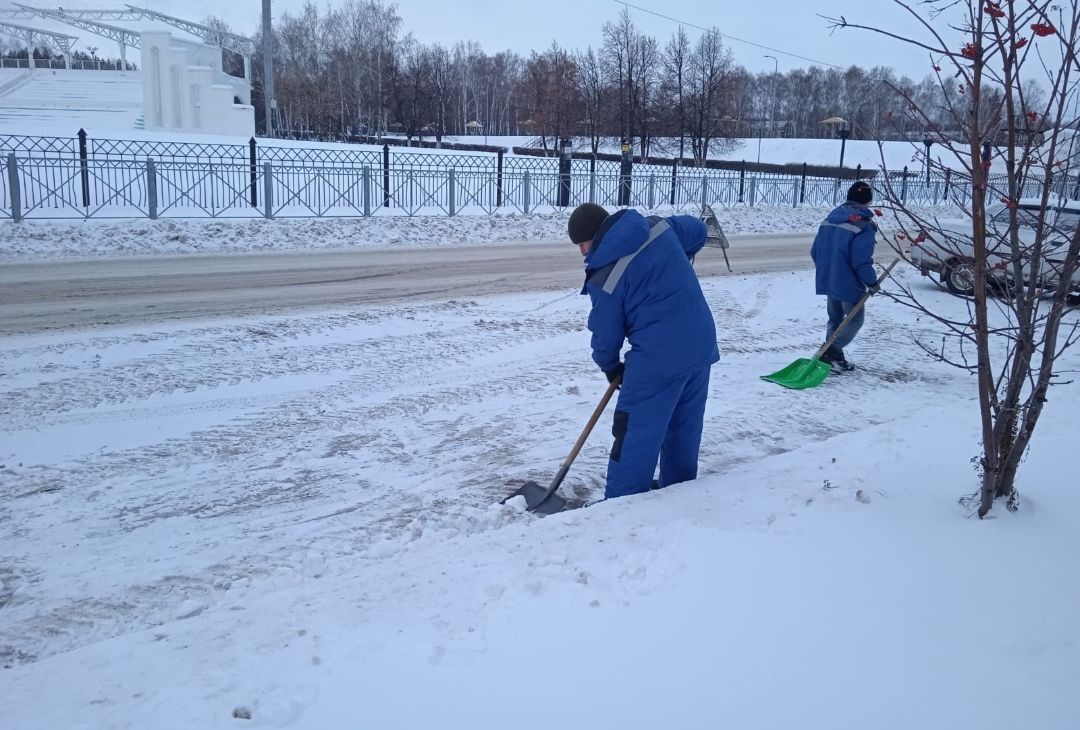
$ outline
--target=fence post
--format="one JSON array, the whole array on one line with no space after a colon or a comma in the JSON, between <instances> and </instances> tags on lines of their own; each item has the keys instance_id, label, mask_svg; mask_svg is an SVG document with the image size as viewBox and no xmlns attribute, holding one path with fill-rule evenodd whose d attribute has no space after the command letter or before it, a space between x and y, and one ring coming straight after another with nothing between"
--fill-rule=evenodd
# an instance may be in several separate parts
<instances>
[{"instance_id":1,"label":"fence post","mask_svg":"<svg viewBox=\"0 0 1080 730\"><path fill-rule=\"evenodd\" d=\"M17 160L14 151L8 154L7 162L8 178L10 194L9 194L11 205L11 214L14 222L19 222L22 220L21 199L21 191L18 172Z\"/></svg>"},{"instance_id":2,"label":"fence post","mask_svg":"<svg viewBox=\"0 0 1080 730\"><path fill-rule=\"evenodd\" d=\"M944 180L944 186L942 200L943 202L947 201L949 193L950 182L951 176L951 170L947 168L945 171Z\"/></svg>"},{"instance_id":3,"label":"fence post","mask_svg":"<svg viewBox=\"0 0 1080 730\"><path fill-rule=\"evenodd\" d=\"M150 220L158 220L158 196L156 170L156 166L154 160L148 156L146 163L147 189L148 211Z\"/></svg>"},{"instance_id":4,"label":"fence post","mask_svg":"<svg viewBox=\"0 0 1080 730\"><path fill-rule=\"evenodd\" d=\"M669 204L673 207L675 207L677 182L677 171L680 160L677 158L673 158L672 164L671 185L669 200Z\"/></svg>"},{"instance_id":5,"label":"fence post","mask_svg":"<svg viewBox=\"0 0 1080 730\"><path fill-rule=\"evenodd\" d=\"M529 213L530 205L530 178L529 171L525 170L523 177L523 213L527 215Z\"/></svg>"},{"instance_id":6,"label":"fence post","mask_svg":"<svg viewBox=\"0 0 1080 730\"><path fill-rule=\"evenodd\" d=\"M90 203L90 194L88 165L87 134L83 128L78 131L79 147L80 168L82 201L82 207L89 207Z\"/></svg>"},{"instance_id":7,"label":"fence post","mask_svg":"<svg viewBox=\"0 0 1080 730\"><path fill-rule=\"evenodd\" d=\"M738 202L740 203L744 202L744 192L746 168L746 162L744 159L741 165L739 177L739 185Z\"/></svg>"},{"instance_id":8,"label":"fence post","mask_svg":"<svg viewBox=\"0 0 1080 730\"><path fill-rule=\"evenodd\" d=\"M362 188L363 215L368 218L371 214L371 196L370 187L371 171L369 166L364 166L362 172L362 179L363 177Z\"/></svg>"},{"instance_id":9,"label":"fence post","mask_svg":"<svg viewBox=\"0 0 1080 730\"><path fill-rule=\"evenodd\" d=\"M572 144L569 138L564 137L560 143L558 200L557 207L567 208L570 204L571 196L572 152Z\"/></svg>"},{"instance_id":10,"label":"fence post","mask_svg":"<svg viewBox=\"0 0 1080 730\"><path fill-rule=\"evenodd\" d=\"M264 177L264 193L263 197L264 217L268 219L273 219L273 204L272 200L273 186L272 165L270 161L263 163Z\"/></svg>"},{"instance_id":11,"label":"fence post","mask_svg":"<svg viewBox=\"0 0 1080 730\"><path fill-rule=\"evenodd\" d=\"M750 178L750 196L749 205L752 207L756 204L756 179L757 181L756 175Z\"/></svg>"},{"instance_id":12,"label":"fence post","mask_svg":"<svg viewBox=\"0 0 1080 730\"><path fill-rule=\"evenodd\" d=\"M589 183L588 202L592 203L596 203L596 159L595 156L590 159Z\"/></svg>"},{"instance_id":13,"label":"fence post","mask_svg":"<svg viewBox=\"0 0 1080 730\"><path fill-rule=\"evenodd\" d=\"M388 208L391 207L390 182L390 153L388 144L384 144L383 149L383 178L384 200L384 207Z\"/></svg>"},{"instance_id":14,"label":"fence post","mask_svg":"<svg viewBox=\"0 0 1080 730\"><path fill-rule=\"evenodd\" d=\"M632 171L633 163L632 148L630 144L624 140L621 148L622 154L620 166L620 174L618 204L620 206L629 206L631 202L632 188Z\"/></svg>"},{"instance_id":15,"label":"fence post","mask_svg":"<svg viewBox=\"0 0 1080 730\"><path fill-rule=\"evenodd\" d=\"M797 208L799 204L799 185L798 181L793 181L793 191L792 189L793 196L792 198L793 208Z\"/></svg>"},{"instance_id":16,"label":"fence post","mask_svg":"<svg viewBox=\"0 0 1080 730\"><path fill-rule=\"evenodd\" d=\"M207 179L210 184L208 185L210 193L210 205L212 209L217 209L216 200L216 187L213 183L214 175L213 162L209 161L207 164L208 172Z\"/></svg>"},{"instance_id":17,"label":"fence post","mask_svg":"<svg viewBox=\"0 0 1080 730\"><path fill-rule=\"evenodd\" d=\"M706 174L703 174L701 179L700 194L701 209L704 210L704 209L708 203L707 199L708 189L708 179Z\"/></svg>"},{"instance_id":18,"label":"fence post","mask_svg":"<svg viewBox=\"0 0 1080 730\"><path fill-rule=\"evenodd\" d=\"M250 201L253 208L258 208L257 180L257 142L253 135L249 141L250 186Z\"/></svg>"},{"instance_id":19,"label":"fence post","mask_svg":"<svg viewBox=\"0 0 1080 730\"><path fill-rule=\"evenodd\" d=\"M496 207L502 207L503 203L504 190L503 183L504 159L504 153L501 148L497 153L496 197Z\"/></svg>"},{"instance_id":20,"label":"fence post","mask_svg":"<svg viewBox=\"0 0 1080 730\"><path fill-rule=\"evenodd\" d=\"M903 169L902 185L900 198L902 202L906 201L907 184L908 172L908 168L906 165Z\"/></svg>"},{"instance_id":21,"label":"fence post","mask_svg":"<svg viewBox=\"0 0 1080 730\"><path fill-rule=\"evenodd\" d=\"M1077 174L1076 183L1073 192L1073 200L1080 200L1080 173Z\"/></svg>"},{"instance_id":22,"label":"fence post","mask_svg":"<svg viewBox=\"0 0 1080 730\"><path fill-rule=\"evenodd\" d=\"M448 173L448 187L449 205L448 210L451 217L455 216L456 212L456 182L455 171L452 167Z\"/></svg>"},{"instance_id":23,"label":"fence post","mask_svg":"<svg viewBox=\"0 0 1080 730\"><path fill-rule=\"evenodd\" d=\"M798 203L801 205L805 204L805 192L808 166L807 163L803 163L802 168L799 196Z\"/></svg>"},{"instance_id":24,"label":"fence post","mask_svg":"<svg viewBox=\"0 0 1080 730\"><path fill-rule=\"evenodd\" d=\"M648 209L652 209L655 208L655 175L650 173L648 180L647 205Z\"/></svg>"}]
</instances>

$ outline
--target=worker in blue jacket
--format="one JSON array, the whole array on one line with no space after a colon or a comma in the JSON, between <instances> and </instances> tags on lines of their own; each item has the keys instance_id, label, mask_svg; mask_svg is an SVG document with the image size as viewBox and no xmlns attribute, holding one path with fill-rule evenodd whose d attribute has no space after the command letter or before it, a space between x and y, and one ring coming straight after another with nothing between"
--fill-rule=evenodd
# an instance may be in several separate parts
<instances>
[{"instance_id":1,"label":"worker in blue jacket","mask_svg":"<svg viewBox=\"0 0 1080 730\"><path fill-rule=\"evenodd\" d=\"M589 294L592 306L588 321L593 359L610 381L622 380L612 428L614 439L607 471L605 498L624 496L695 479L711 367L719 358L714 321L691 262L706 241L707 231L703 222L694 216L647 217L629 208L610 215L601 206L589 203L576 207L569 219L568 234L585 259L585 283L581 294ZM619 359L625 340L631 345L623 360ZM653 478L659 460L659 479Z\"/></svg>"},{"instance_id":2,"label":"worker in blue jacket","mask_svg":"<svg viewBox=\"0 0 1080 730\"><path fill-rule=\"evenodd\" d=\"M877 228L873 221L874 214L867 207L873 199L873 190L865 181L857 181L849 189L846 201L831 212L820 226L811 249L811 256L816 268L816 293L827 297L828 320L826 341L832 336L840 324L868 290L873 294L879 289L873 262ZM855 368L846 358L844 349L854 338L864 323L864 308L859 310L833 343L821 356L822 361L830 364L834 371L849 371Z\"/></svg>"}]
</instances>

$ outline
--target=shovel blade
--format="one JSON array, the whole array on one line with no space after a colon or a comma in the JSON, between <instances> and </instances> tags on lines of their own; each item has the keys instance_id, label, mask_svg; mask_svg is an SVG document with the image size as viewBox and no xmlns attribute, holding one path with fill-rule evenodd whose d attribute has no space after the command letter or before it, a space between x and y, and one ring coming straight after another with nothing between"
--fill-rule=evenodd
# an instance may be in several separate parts
<instances>
[{"instance_id":1,"label":"shovel blade","mask_svg":"<svg viewBox=\"0 0 1080 730\"><path fill-rule=\"evenodd\" d=\"M528 511L545 516L564 510L567 501L556 493L551 494L545 498L549 490L535 482L528 482L521 487L503 501L503 503L521 495L525 498Z\"/></svg>"},{"instance_id":2,"label":"shovel blade","mask_svg":"<svg viewBox=\"0 0 1080 730\"><path fill-rule=\"evenodd\" d=\"M764 380L775 383L790 389L805 389L815 387L823 382L831 372L831 366L827 363L823 362L816 358L809 359L801 358L778 371L768 375L760 376Z\"/></svg>"},{"instance_id":3,"label":"shovel blade","mask_svg":"<svg viewBox=\"0 0 1080 730\"><path fill-rule=\"evenodd\" d=\"M701 217L707 228L706 246L721 248L725 250L729 248L729 243L714 212L710 206L706 205L702 210Z\"/></svg>"}]
</instances>

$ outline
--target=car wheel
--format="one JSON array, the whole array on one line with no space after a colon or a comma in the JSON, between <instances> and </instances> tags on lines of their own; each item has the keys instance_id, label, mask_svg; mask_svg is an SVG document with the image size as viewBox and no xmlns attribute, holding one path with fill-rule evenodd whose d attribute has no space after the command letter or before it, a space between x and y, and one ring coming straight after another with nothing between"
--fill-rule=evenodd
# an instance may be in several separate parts
<instances>
[{"instance_id":1,"label":"car wheel","mask_svg":"<svg viewBox=\"0 0 1080 730\"><path fill-rule=\"evenodd\" d=\"M958 259L951 259L945 266L942 278L946 287L952 294L960 296L970 296L974 294L974 267L972 262Z\"/></svg>"}]
</instances>

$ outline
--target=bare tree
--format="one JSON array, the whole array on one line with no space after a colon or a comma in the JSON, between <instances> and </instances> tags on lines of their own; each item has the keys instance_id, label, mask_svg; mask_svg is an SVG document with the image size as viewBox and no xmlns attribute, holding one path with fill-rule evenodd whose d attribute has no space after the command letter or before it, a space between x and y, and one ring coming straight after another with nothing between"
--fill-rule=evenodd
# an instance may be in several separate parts
<instances>
[{"instance_id":1,"label":"bare tree","mask_svg":"<svg viewBox=\"0 0 1080 730\"><path fill-rule=\"evenodd\" d=\"M602 68L592 48L590 46L584 54L579 54L577 59L578 83L582 96L583 128L593 154L597 154L601 140L608 94Z\"/></svg>"},{"instance_id":2,"label":"bare tree","mask_svg":"<svg viewBox=\"0 0 1080 730\"><path fill-rule=\"evenodd\" d=\"M687 95L687 132L690 138L692 151L696 164L703 165L708 156L712 140L722 134L722 122L720 111L724 87L733 64L730 52L724 48L719 31L714 28L700 36L690 56L689 69L689 91Z\"/></svg>"},{"instance_id":3,"label":"bare tree","mask_svg":"<svg viewBox=\"0 0 1080 730\"><path fill-rule=\"evenodd\" d=\"M410 145L413 138L422 135L430 117L431 99L430 83L431 73L430 55L425 47L408 36L402 45L397 65L393 74L392 89L396 117Z\"/></svg>"},{"instance_id":4,"label":"bare tree","mask_svg":"<svg viewBox=\"0 0 1080 730\"><path fill-rule=\"evenodd\" d=\"M459 102L456 106L455 119L460 120L460 129L473 120L478 121L489 134L503 134L517 131L518 120L518 106L524 105L528 90L523 81L523 62L517 54L510 52L502 52L488 57L475 42L457 44L454 49L454 63L457 79Z\"/></svg>"},{"instance_id":5,"label":"bare tree","mask_svg":"<svg viewBox=\"0 0 1080 730\"><path fill-rule=\"evenodd\" d=\"M346 0L338 9L331 35L339 40L340 51L336 55L336 63L340 68L346 94L352 100L349 105L362 129L370 133L386 131L389 123L388 116L390 101L388 86L399 45L402 22L393 5L385 5L378 0Z\"/></svg>"},{"instance_id":6,"label":"bare tree","mask_svg":"<svg viewBox=\"0 0 1080 730\"><path fill-rule=\"evenodd\" d=\"M535 132L539 133L541 149L548 150L547 139L551 132L546 111L552 70L550 60L546 54L540 54L534 51L525 64L523 83L529 102L530 118Z\"/></svg>"},{"instance_id":7,"label":"bare tree","mask_svg":"<svg viewBox=\"0 0 1080 730\"><path fill-rule=\"evenodd\" d=\"M856 138L880 138L889 133L902 137L921 132L905 113L906 103L875 91L892 84L918 100L942 129L949 128L945 102L960 98L954 84L940 84L934 76L915 84L882 68L793 70L778 80L735 67L714 29L692 45L681 28L663 48L636 28L628 12L622 12L616 21L604 24L602 49L579 54L556 44L537 54L527 81L524 59L512 52L486 54L476 42L459 42L450 51L436 46L427 50L431 76L423 82L431 94L427 120L436 138L463 133L474 119L489 134L521 133L524 120L546 125L525 131L537 133L545 147L550 136L583 132L598 151L602 137L619 137L635 145L639 154L675 149L663 137L677 138L680 158L689 135L699 163L721 141L757 133L752 121L774 105L790 133L807 138L826 132L819 120L839 113L853 121ZM296 11L281 13L274 26L277 92L282 127L322 134L385 132L392 123L402 130L412 124L401 116L416 108L416 100L398 99L408 55L401 18L389 0L344 0L326 7L309 0ZM253 64L256 117L262 115L259 50ZM229 28L211 16L206 22L222 32ZM535 73L543 65L549 84ZM983 106L997 108L988 95Z\"/></svg>"},{"instance_id":8,"label":"bare tree","mask_svg":"<svg viewBox=\"0 0 1080 730\"><path fill-rule=\"evenodd\" d=\"M492 103L491 129L497 134L519 133L517 127L521 104L515 93L522 74L523 61L516 53L505 51L491 57L487 65L490 70L491 79L490 83Z\"/></svg>"},{"instance_id":9,"label":"bare tree","mask_svg":"<svg viewBox=\"0 0 1080 730\"><path fill-rule=\"evenodd\" d=\"M637 128L636 121L640 105L639 90L639 73L638 57L635 51L638 35L628 9L624 8L617 23L605 23L602 30L604 40L602 50L607 77L610 83L617 88L617 105L618 113L616 120L618 134L621 139L627 142L632 142L634 133Z\"/></svg>"},{"instance_id":10,"label":"bare tree","mask_svg":"<svg viewBox=\"0 0 1080 730\"><path fill-rule=\"evenodd\" d=\"M475 104L476 95L472 93L474 72L478 57L482 55L478 45L474 43L458 42L454 48L454 66L457 77L457 91L460 97L456 106L457 115L455 121L455 127L460 130L465 130L467 124L478 116L478 110Z\"/></svg>"},{"instance_id":11,"label":"bare tree","mask_svg":"<svg viewBox=\"0 0 1080 730\"><path fill-rule=\"evenodd\" d=\"M639 127L639 143L640 155L643 160L648 156L651 133L657 105L656 93L662 68L658 42L652 36L638 35L634 45L634 51L637 58L639 91L637 96L640 104Z\"/></svg>"},{"instance_id":12,"label":"bare tree","mask_svg":"<svg viewBox=\"0 0 1080 730\"><path fill-rule=\"evenodd\" d=\"M559 138L570 135L573 127L581 120L578 110L582 104L578 84L578 70L574 57L554 42L549 50L542 54L534 52L525 65L524 84L529 100L529 114L539 133L542 148L547 150L547 140L550 136L556 143Z\"/></svg>"},{"instance_id":13,"label":"bare tree","mask_svg":"<svg viewBox=\"0 0 1080 730\"><path fill-rule=\"evenodd\" d=\"M282 14L274 31L276 52L280 56L276 62L275 88L279 101L278 113L285 129L315 129L324 127L327 123L324 94L326 83L322 54L320 21L318 8L311 2L306 2L299 15Z\"/></svg>"},{"instance_id":14,"label":"bare tree","mask_svg":"<svg viewBox=\"0 0 1080 730\"><path fill-rule=\"evenodd\" d=\"M1080 257L1080 226L1060 213L1059 195L1068 142L1075 136L1080 16L1079 0L1008 0L1001 2L945 0L927 0L925 16L899 0L926 30L924 38L904 38L885 29L854 25L841 18L832 21L839 27L863 28L922 49L937 59L938 76L945 92L941 117L908 98L911 118L937 135L939 146L963 172L952 189L954 202L962 208L971 225L960 232L952 231L909 210L890 185L887 196L906 238L925 236L940 250L946 266L968 266L973 276L973 293L966 317L949 316L908 287L899 296L899 300L931 316L942 328L941 344L918 343L934 357L976 373L982 442L977 460L981 483L975 499L982 518L999 498L1011 509L1017 509L1016 475L1043 410L1050 386L1062 382L1058 359L1080 336L1076 324L1063 321ZM1036 78L1050 90L1037 109L1028 95ZM965 38L958 48L944 40L943 28L961 29ZM1038 198L1037 215L1026 215L1018 204L1022 196ZM935 116L959 131L960 143L940 134ZM994 158L1004 165L1001 173L991 175ZM988 209L996 204L1001 210L988 222ZM1029 122L1041 122L1038 134L1033 134ZM1004 283L992 297L992 283ZM1055 239L1065 242L1053 249Z\"/></svg>"},{"instance_id":15,"label":"bare tree","mask_svg":"<svg viewBox=\"0 0 1080 730\"><path fill-rule=\"evenodd\" d=\"M682 160L685 154L685 146L687 122L686 97L689 57L691 51L689 39L684 28L680 26L665 46L663 58L663 82L667 97L672 100L675 110L675 126L678 131L679 140L678 149L678 159Z\"/></svg>"},{"instance_id":16,"label":"bare tree","mask_svg":"<svg viewBox=\"0 0 1080 730\"><path fill-rule=\"evenodd\" d=\"M437 146L441 148L449 119L449 109L455 95L455 76L451 54L444 46L437 44L429 48L430 78L432 94L431 102L433 113L433 130L436 138Z\"/></svg>"},{"instance_id":17,"label":"bare tree","mask_svg":"<svg viewBox=\"0 0 1080 730\"><path fill-rule=\"evenodd\" d=\"M565 49L553 42L547 53L551 73L548 80L547 105L544 115L547 119L553 135L557 140L571 136L574 130L581 122L581 95L578 83L579 76L575 57Z\"/></svg>"}]
</instances>

